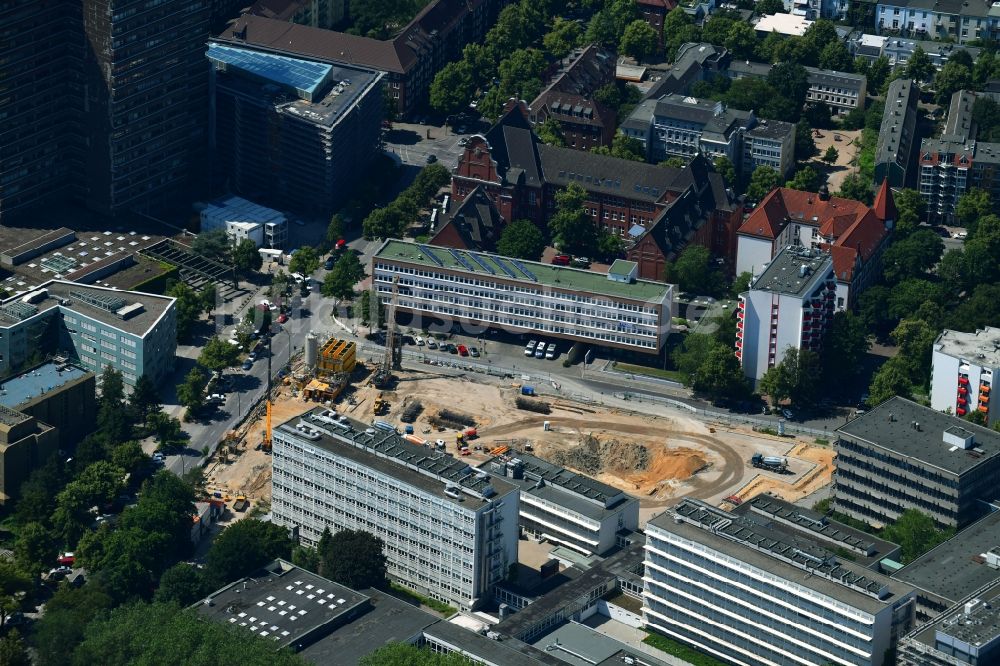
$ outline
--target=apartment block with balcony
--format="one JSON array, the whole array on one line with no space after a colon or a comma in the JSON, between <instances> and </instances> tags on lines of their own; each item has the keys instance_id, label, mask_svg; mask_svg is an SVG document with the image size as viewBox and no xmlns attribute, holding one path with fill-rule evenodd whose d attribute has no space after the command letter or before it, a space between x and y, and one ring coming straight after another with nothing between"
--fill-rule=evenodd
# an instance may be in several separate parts
<instances>
[{"instance_id":1,"label":"apartment block with balcony","mask_svg":"<svg viewBox=\"0 0 1000 666\"><path fill-rule=\"evenodd\" d=\"M821 348L823 337L832 319L836 294L836 283L833 273L833 261L827 252L790 246L778 254L751 283L748 291L740 295L737 316L736 354L747 377L757 381L772 367L781 363L789 348L802 349L818 352Z\"/></svg>"},{"instance_id":2,"label":"apartment block with balcony","mask_svg":"<svg viewBox=\"0 0 1000 666\"><path fill-rule=\"evenodd\" d=\"M395 281L398 276L397 308L434 322L459 323L591 344L609 348L651 354L660 354L669 334L672 285L636 279L637 264L618 259L606 275L584 270L397 240L387 240L374 254L372 260L373 287L387 304L391 299Z\"/></svg>"},{"instance_id":3,"label":"apartment block with balcony","mask_svg":"<svg viewBox=\"0 0 1000 666\"><path fill-rule=\"evenodd\" d=\"M916 509L930 516L938 525L961 529L989 511L988 502L995 499L1000 476L1000 433L896 396L837 429L836 468L833 493L835 510L877 527L896 521L907 509Z\"/></svg>"},{"instance_id":4,"label":"apartment block with balcony","mask_svg":"<svg viewBox=\"0 0 1000 666\"><path fill-rule=\"evenodd\" d=\"M695 499L683 499L677 506L648 521L647 532L642 616L647 628L736 666L794 666L836 664L844 666L891 666L887 658L898 639L910 629L914 612L914 591L909 585L886 577L837 554L831 545L814 537L810 527L777 522L754 513L732 514Z\"/></svg>"},{"instance_id":5,"label":"apartment block with balcony","mask_svg":"<svg viewBox=\"0 0 1000 666\"><path fill-rule=\"evenodd\" d=\"M881 34L890 34L926 40L949 41L964 44L977 40L996 40L1000 34L1000 13L990 0L881 0L877 5L875 18L877 31Z\"/></svg>"},{"instance_id":6,"label":"apartment block with balcony","mask_svg":"<svg viewBox=\"0 0 1000 666\"><path fill-rule=\"evenodd\" d=\"M976 412L980 413L987 425L991 427L1000 421L1000 409L991 404L993 384L1000 378L1000 328L988 327L971 333L944 329L934 343L932 357L931 408L963 416Z\"/></svg>"},{"instance_id":7,"label":"apartment block with balcony","mask_svg":"<svg viewBox=\"0 0 1000 666\"><path fill-rule=\"evenodd\" d=\"M496 456L479 468L520 488L520 525L525 532L565 546L585 555L603 555L617 546L619 532L637 530L638 524L639 500L622 491L524 452L510 452Z\"/></svg>"},{"instance_id":8,"label":"apartment block with balcony","mask_svg":"<svg viewBox=\"0 0 1000 666\"><path fill-rule=\"evenodd\" d=\"M995 206L1000 204L1000 143L976 141L977 132L973 112L977 92L961 90L954 93L950 101L945 128L938 139L925 139L921 142L919 160L919 191L927 203L928 215L932 220L947 223L954 221L956 203L965 192L972 188L984 189L989 193Z\"/></svg>"},{"instance_id":9,"label":"apartment block with balcony","mask_svg":"<svg viewBox=\"0 0 1000 666\"><path fill-rule=\"evenodd\" d=\"M372 69L333 64L320 58L291 57L273 49L246 47L237 40L210 42L207 55L211 63L212 101L210 123L213 177L217 186L275 207L305 214L328 215L347 200L378 150L383 112L382 73Z\"/></svg>"},{"instance_id":10,"label":"apartment block with balcony","mask_svg":"<svg viewBox=\"0 0 1000 666\"><path fill-rule=\"evenodd\" d=\"M369 427L318 407L273 429L272 511L274 523L298 530L301 543L315 545L326 527L333 532L348 529L368 531L383 540L389 575L404 585L430 597L466 609L474 609L493 598L493 586L507 578L510 565L517 562L518 536L518 488L443 453L411 443L394 432Z\"/></svg>"}]
</instances>

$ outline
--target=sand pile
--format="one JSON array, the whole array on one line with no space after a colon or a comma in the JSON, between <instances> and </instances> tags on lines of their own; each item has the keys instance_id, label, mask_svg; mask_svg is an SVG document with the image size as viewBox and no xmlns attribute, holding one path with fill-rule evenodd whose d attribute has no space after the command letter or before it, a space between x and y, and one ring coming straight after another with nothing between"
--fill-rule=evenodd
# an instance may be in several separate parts
<instances>
[{"instance_id":1,"label":"sand pile","mask_svg":"<svg viewBox=\"0 0 1000 666\"><path fill-rule=\"evenodd\" d=\"M650 458L648 449L641 444L613 439L602 441L591 435L584 436L578 446L568 450L556 451L550 456L554 463L573 468L587 474L597 474L602 472L629 473L646 470L649 464Z\"/></svg>"}]
</instances>

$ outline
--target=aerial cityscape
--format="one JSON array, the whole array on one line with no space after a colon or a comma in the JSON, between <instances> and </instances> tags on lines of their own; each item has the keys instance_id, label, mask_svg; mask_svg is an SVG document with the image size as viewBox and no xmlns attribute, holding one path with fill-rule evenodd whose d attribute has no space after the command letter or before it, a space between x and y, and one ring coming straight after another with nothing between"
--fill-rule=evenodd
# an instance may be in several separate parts
<instances>
[{"instance_id":1,"label":"aerial cityscape","mask_svg":"<svg viewBox=\"0 0 1000 666\"><path fill-rule=\"evenodd\" d=\"M990 403L1000 358L1000 10L991 0L7 0L0 3L0 666L253 665L424 666L1000 666L1000 409Z\"/></svg>"}]
</instances>

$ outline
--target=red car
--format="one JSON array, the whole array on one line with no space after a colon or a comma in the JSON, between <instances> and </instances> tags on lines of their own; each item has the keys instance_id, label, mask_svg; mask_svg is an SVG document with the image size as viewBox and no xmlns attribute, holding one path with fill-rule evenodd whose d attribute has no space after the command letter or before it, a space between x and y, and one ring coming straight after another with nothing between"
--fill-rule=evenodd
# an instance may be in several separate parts
<instances>
[{"instance_id":1,"label":"red car","mask_svg":"<svg viewBox=\"0 0 1000 666\"><path fill-rule=\"evenodd\" d=\"M338 251L346 248L346 241L343 239L339 239L336 244L335 246Z\"/></svg>"},{"instance_id":2,"label":"red car","mask_svg":"<svg viewBox=\"0 0 1000 666\"><path fill-rule=\"evenodd\" d=\"M282 313L277 319L277 322L280 324L287 322L289 318L287 314Z\"/></svg>"},{"instance_id":3,"label":"red car","mask_svg":"<svg viewBox=\"0 0 1000 666\"><path fill-rule=\"evenodd\" d=\"M75 562L75 556L73 552L65 552L64 554L57 558L57 564L65 566L72 566Z\"/></svg>"},{"instance_id":4,"label":"red car","mask_svg":"<svg viewBox=\"0 0 1000 666\"><path fill-rule=\"evenodd\" d=\"M562 254L564 255L557 255L552 259L551 263L554 265L568 266L571 261L571 256Z\"/></svg>"},{"instance_id":5,"label":"red car","mask_svg":"<svg viewBox=\"0 0 1000 666\"><path fill-rule=\"evenodd\" d=\"M468 356L469 352L466 346L462 345L458 345L457 350L458 348L458 353L462 356Z\"/></svg>"}]
</instances>

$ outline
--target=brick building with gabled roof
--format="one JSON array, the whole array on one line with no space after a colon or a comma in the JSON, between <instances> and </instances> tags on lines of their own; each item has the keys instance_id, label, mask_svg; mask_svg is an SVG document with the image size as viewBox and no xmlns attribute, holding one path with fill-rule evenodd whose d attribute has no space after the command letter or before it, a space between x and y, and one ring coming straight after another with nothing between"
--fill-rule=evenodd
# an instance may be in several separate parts
<instances>
[{"instance_id":1,"label":"brick building with gabled roof","mask_svg":"<svg viewBox=\"0 0 1000 666\"><path fill-rule=\"evenodd\" d=\"M818 194L786 188L777 188L768 194L737 230L736 273L748 272L759 274L780 250L788 246L823 249L831 253L837 285L837 308L842 309L853 307L858 294L875 280L881 269L881 258L896 217L896 208L887 181L883 181L872 207L857 201L830 196L824 186Z\"/></svg>"},{"instance_id":2,"label":"brick building with gabled roof","mask_svg":"<svg viewBox=\"0 0 1000 666\"><path fill-rule=\"evenodd\" d=\"M441 223L429 243L433 245L491 253L496 252L499 239L506 224L496 207L482 188L476 187L462 202L450 202L449 209L444 212Z\"/></svg>"},{"instance_id":3,"label":"brick building with gabled roof","mask_svg":"<svg viewBox=\"0 0 1000 666\"><path fill-rule=\"evenodd\" d=\"M542 144L532 130L525 105L512 103L496 125L485 134L471 137L452 175L452 198L459 203L479 188L490 199L504 220L529 219L542 227L555 209L555 193L574 183L588 192L583 208L608 232L622 236L627 249L658 225L660 230L635 255L643 279L663 280L662 265L690 242L705 244L721 257L734 257L735 231L742 217L742 206L722 185L722 180L703 156L697 156L684 168L665 167ZM687 215L676 219L671 214L664 219L664 212L686 195L699 204L689 208L684 204ZM667 227L682 223L683 228L668 233ZM673 234L667 243L667 233Z\"/></svg>"}]
</instances>

